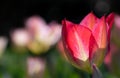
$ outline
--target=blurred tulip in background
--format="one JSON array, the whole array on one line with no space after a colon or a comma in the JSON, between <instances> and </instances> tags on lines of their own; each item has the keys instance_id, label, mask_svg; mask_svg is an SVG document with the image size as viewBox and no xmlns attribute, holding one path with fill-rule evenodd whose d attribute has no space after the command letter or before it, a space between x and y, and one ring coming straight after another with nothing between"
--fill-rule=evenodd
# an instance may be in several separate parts
<instances>
[{"instance_id":1,"label":"blurred tulip in background","mask_svg":"<svg viewBox=\"0 0 120 78\"><path fill-rule=\"evenodd\" d=\"M55 22L49 23L51 24L46 24L46 23L41 17L35 16L31 16L33 17L28 18L26 22L25 21L25 25L29 32L30 32L32 36L31 40L32 39L29 44L28 47L31 51L32 52L35 54L40 54L46 52L50 49L50 47L57 43L58 39L59 40L61 36L61 25Z\"/></svg>"},{"instance_id":2,"label":"blurred tulip in background","mask_svg":"<svg viewBox=\"0 0 120 78\"><path fill-rule=\"evenodd\" d=\"M114 20L115 26L117 26L120 30L120 15L119 14L115 14L115 16Z\"/></svg>"},{"instance_id":3,"label":"blurred tulip in background","mask_svg":"<svg viewBox=\"0 0 120 78\"><path fill-rule=\"evenodd\" d=\"M27 67L28 71L27 70L28 74L28 77L31 78L43 78L44 73L46 65L46 63L45 59L37 57L28 57L27 60L27 65L28 69Z\"/></svg>"},{"instance_id":4,"label":"blurred tulip in background","mask_svg":"<svg viewBox=\"0 0 120 78\"><path fill-rule=\"evenodd\" d=\"M29 36L31 36L27 30L23 28L19 28L17 29L16 29L10 32L12 33L10 33L11 39L13 44L12 45L13 50L16 52L22 53L26 52L27 48L27 46L29 43L31 39L31 37Z\"/></svg>"},{"instance_id":5,"label":"blurred tulip in background","mask_svg":"<svg viewBox=\"0 0 120 78\"><path fill-rule=\"evenodd\" d=\"M15 45L21 47L26 47L28 44L30 40L30 36L29 32L25 29L19 28L21 29L16 29L11 32L11 37L12 41L14 44Z\"/></svg>"}]
</instances>

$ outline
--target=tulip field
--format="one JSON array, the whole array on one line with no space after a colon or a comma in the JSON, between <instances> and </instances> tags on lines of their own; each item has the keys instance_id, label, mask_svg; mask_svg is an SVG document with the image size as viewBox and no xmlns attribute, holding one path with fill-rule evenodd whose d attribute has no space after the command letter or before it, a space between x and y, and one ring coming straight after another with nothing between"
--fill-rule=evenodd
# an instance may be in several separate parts
<instances>
[{"instance_id":1,"label":"tulip field","mask_svg":"<svg viewBox=\"0 0 120 78\"><path fill-rule=\"evenodd\" d=\"M120 14L119 12L120 10L117 4L116 5L113 3L120 3L115 1L109 0L97 0L85 1L81 0L77 2L77 0L73 1L72 0L68 1L49 1L45 2L45 5L43 5L44 1L34 1L30 0L30 1L24 0L21 5L20 4L21 8L16 7L14 1L10 4L7 2L3 2L2 8L0 8L1 13L0 14L0 27L1 25L0 32L0 78L120 78ZM13 20L11 20L14 19L14 23ZM9 9L10 6L10 11Z\"/></svg>"},{"instance_id":2,"label":"tulip field","mask_svg":"<svg viewBox=\"0 0 120 78\"><path fill-rule=\"evenodd\" d=\"M65 20L63 20L61 24L56 22L55 21L48 24L46 23L44 19L39 16L33 16L27 19L25 23L25 27L23 28L18 28L13 30L10 34L11 42L8 42L8 40L5 36L1 36L0 39L0 68L1 68L0 72L0 77L3 78L67 78L119 78L119 61L118 63L119 55L119 41L116 39L119 39L119 21L118 23L119 17L120 16L114 13L110 13L107 17L101 17L100 19L95 16L93 12L89 12L84 18L80 23L81 24L75 24L69 21Z\"/></svg>"}]
</instances>

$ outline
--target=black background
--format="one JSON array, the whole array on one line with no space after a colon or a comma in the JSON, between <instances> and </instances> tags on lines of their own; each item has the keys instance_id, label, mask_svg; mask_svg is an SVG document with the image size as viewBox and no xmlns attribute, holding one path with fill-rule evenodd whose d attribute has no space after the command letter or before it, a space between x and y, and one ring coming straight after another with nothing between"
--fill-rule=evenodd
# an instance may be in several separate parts
<instances>
[{"instance_id":1,"label":"black background","mask_svg":"<svg viewBox=\"0 0 120 78\"><path fill-rule=\"evenodd\" d=\"M100 17L101 16L106 12L108 13L112 11L119 13L120 11L120 0L2 0L4 1L0 1L0 35L4 35L8 36L10 31L11 30L18 27L24 27L24 22L27 17L34 15L39 15L43 17L48 23L53 20L57 20L60 23L62 19L66 18L72 21L77 23L87 14L91 11L93 11L97 14L96 15ZM95 8L95 4L99 1L105 1L109 6L109 10L103 10L97 11Z\"/></svg>"}]
</instances>

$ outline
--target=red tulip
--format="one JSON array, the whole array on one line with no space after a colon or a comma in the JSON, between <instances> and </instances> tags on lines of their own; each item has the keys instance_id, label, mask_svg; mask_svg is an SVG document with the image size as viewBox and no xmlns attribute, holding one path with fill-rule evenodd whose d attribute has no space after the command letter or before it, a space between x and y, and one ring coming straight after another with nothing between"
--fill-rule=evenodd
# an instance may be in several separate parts
<instances>
[{"instance_id":1,"label":"red tulip","mask_svg":"<svg viewBox=\"0 0 120 78\"><path fill-rule=\"evenodd\" d=\"M92 12L90 13L82 20L80 24L75 24L69 21L65 20L62 21L63 26L62 31L62 35L64 46L66 50L65 52L68 59L71 63L77 67L86 71L89 72L91 71L91 64L93 64L93 63L97 65L98 66L102 63L104 55L105 55L105 51L108 45L108 40L110 40L108 36L109 36L109 32L108 32L112 24L111 25L110 19L106 19L105 20L105 16L104 16L100 18L101 19L97 18ZM110 16L109 16L109 18L112 18ZM109 22L107 22L108 20Z\"/></svg>"}]
</instances>

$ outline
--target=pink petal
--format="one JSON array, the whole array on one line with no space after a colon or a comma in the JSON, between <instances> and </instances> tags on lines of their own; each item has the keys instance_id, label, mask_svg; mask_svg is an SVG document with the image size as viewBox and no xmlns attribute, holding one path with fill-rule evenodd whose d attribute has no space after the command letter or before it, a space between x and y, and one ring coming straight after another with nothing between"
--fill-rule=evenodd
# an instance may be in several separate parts
<instances>
[{"instance_id":1,"label":"pink petal","mask_svg":"<svg viewBox=\"0 0 120 78\"><path fill-rule=\"evenodd\" d=\"M103 16L95 26L93 30L93 35L96 41L99 48L106 48L107 44L107 26L105 22L105 17Z\"/></svg>"},{"instance_id":2,"label":"pink petal","mask_svg":"<svg viewBox=\"0 0 120 78\"><path fill-rule=\"evenodd\" d=\"M107 16L106 21L108 24L110 29L111 29L114 21L114 13L111 13Z\"/></svg>"},{"instance_id":3,"label":"pink petal","mask_svg":"<svg viewBox=\"0 0 120 78\"><path fill-rule=\"evenodd\" d=\"M107 16L106 21L108 25L108 50L110 50L110 36L112 27L114 20L114 13L111 13Z\"/></svg>"},{"instance_id":4,"label":"pink petal","mask_svg":"<svg viewBox=\"0 0 120 78\"><path fill-rule=\"evenodd\" d=\"M95 23L100 19L96 17L93 13L92 11L91 13L90 13L81 21L80 25L86 26L87 27L92 30L93 29L95 24Z\"/></svg>"},{"instance_id":5,"label":"pink petal","mask_svg":"<svg viewBox=\"0 0 120 78\"><path fill-rule=\"evenodd\" d=\"M68 21L65 21L64 20L62 33L64 41L68 48L69 50L70 48L71 53L70 54L74 57L83 61L86 61L89 57L89 44L90 40L89 42L91 35L91 31L87 28L83 26L79 25L79 26Z\"/></svg>"},{"instance_id":6,"label":"pink petal","mask_svg":"<svg viewBox=\"0 0 120 78\"><path fill-rule=\"evenodd\" d=\"M89 45L89 60L92 60L96 51L97 51L98 47L97 43L93 35L91 35Z\"/></svg>"}]
</instances>

